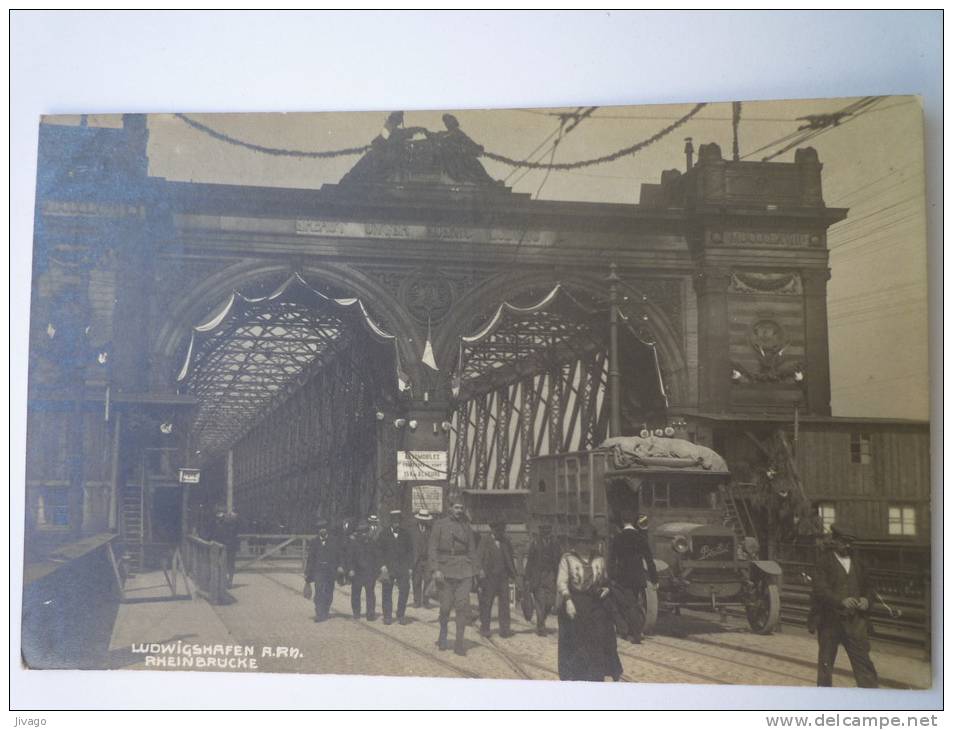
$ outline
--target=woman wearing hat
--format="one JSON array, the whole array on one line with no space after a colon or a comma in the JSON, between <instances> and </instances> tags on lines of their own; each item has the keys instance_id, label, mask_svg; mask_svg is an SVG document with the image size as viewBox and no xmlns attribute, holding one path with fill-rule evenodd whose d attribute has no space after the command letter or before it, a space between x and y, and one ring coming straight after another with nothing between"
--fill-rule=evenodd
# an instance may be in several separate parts
<instances>
[{"instance_id":1,"label":"woman wearing hat","mask_svg":"<svg viewBox=\"0 0 953 730\"><path fill-rule=\"evenodd\" d=\"M597 535L593 525L583 524L571 533L569 550L561 556L557 575L558 647L558 672L561 680L589 681L604 681L607 675L617 681L623 672L617 650L614 626L606 601L609 591L605 560L597 553Z\"/></svg>"}]
</instances>

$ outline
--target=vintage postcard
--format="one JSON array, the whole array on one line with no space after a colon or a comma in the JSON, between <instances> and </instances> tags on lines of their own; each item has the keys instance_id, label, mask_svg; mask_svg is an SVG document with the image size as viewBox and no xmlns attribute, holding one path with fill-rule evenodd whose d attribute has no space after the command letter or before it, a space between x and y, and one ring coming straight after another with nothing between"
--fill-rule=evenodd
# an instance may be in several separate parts
<instances>
[{"instance_id":1,"label":"vintage postcard","mask_svg":"<svg viewBox=\"0 0 953 730\"><path fill-rule=\"evenodd\" d=\"M30 330L22 660L31 669L269 672L531 680L925 689L931 687L931 497L923 123L919 98L899 96L627 107L286 114L183 114L47 117L40 120Z\"/></svg>"}]
</instances>

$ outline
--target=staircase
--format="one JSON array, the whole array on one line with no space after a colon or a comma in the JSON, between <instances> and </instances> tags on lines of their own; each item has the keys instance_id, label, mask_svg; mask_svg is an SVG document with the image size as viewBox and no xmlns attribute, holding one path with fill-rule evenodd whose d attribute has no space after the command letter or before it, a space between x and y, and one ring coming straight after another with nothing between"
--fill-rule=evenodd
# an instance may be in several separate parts
<instances>
[{"instance_id":1,"label":"staircase","mask_svg":"<svg viewBox=\"0 0 953 730\"><path fill-rule=\"evenodd\" d=\"M745 537L756 537L756 531L753 519L743 498L738 492L738 487L729 484L720 486L723 498L723 506L724 524L732 529L738 539L739 543L743 543Z\"/></svg>"},{"instance_id":2,"label":"staircase","mask_svg":"<svg viewBox=\"0 0 953 730\"><path fill-rule=\"evenodd\" d=\"M143 512L143 491L141 485L127 485L122 492L122 522L122 537L125 547L125 561L130 577L143 569L143 549L144 535Z\"/></svg>"}]
</instances>

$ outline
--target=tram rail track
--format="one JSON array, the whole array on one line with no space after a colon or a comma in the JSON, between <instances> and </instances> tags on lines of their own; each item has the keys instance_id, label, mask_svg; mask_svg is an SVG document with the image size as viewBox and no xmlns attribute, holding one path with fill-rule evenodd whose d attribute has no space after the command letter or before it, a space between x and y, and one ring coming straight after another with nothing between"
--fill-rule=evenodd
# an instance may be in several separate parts
<instances>
[{"instance_id":1,"label":"tram rail track","mask_svg":"<svg viewBox=\"0 0 953 730\"><path fill-rule=\"evenodd\" d=\"M784 665L814 670L817 663L806 659L754 647L740 646L728 642L692 635L673 637L655 633L649 641L670 651L700 657L717 663L773 675L794 681L801 685L810 684L809 677L785 670ZM711 673L685 668L676 657L669 661L628 650L626 644L620 643L618 649L620 656L630 664L630 669L621 676L623 682L640 683L645 681L633 676L631 663L662 669L691 681L719 685L739 684ZM520 679L546 681L549 677L558 678L558 672L555 668L505 648L494 637L483 637L475 644L488 650L504 664ZM355 624L368 632L387 639L449 672L454 676L477 679L492 679L500 677L488 675L446 659L420 646L419 642L408 641L372 624L359 620ZM297 590L271 573L255 571L257 575L295 595L300 595ZM753 655L780 663L777 669L744 662L741 655ZM914 685L887 678L881 678L881 686L899 689L916 689ZM835 669L835 674L844 677L852 676L850 671L840 667ZM692 643L694 647L679 645L679 641ZM733 654L728 656L713 653L719 651ZM548 677L539 677L537 673L543 673Z\"/></svg>"}]
</instances>

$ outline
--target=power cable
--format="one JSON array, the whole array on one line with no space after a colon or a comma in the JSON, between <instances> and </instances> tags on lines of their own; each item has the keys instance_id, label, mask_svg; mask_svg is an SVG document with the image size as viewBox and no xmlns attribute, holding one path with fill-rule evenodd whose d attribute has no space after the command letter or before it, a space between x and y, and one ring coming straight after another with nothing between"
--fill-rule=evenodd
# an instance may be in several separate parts
<instances>
[{"instance_id":1,"label":"power cable","mask_svg":"<svg viewBox=\"0 0 953 730\"><path fill-rule=\"evenodd\" d=\"M535 169L571 170L615 161L621 158L635 153L642 150L666 136L688 121L707 105L706 103L698 103L688 113L650 137L634 144L611 153L594 158L564 163L545 164L526 160L521 161L491 152L484 152L483 156L502 163L518 167L525 167Z\"/></svg>"}]
</instances>

